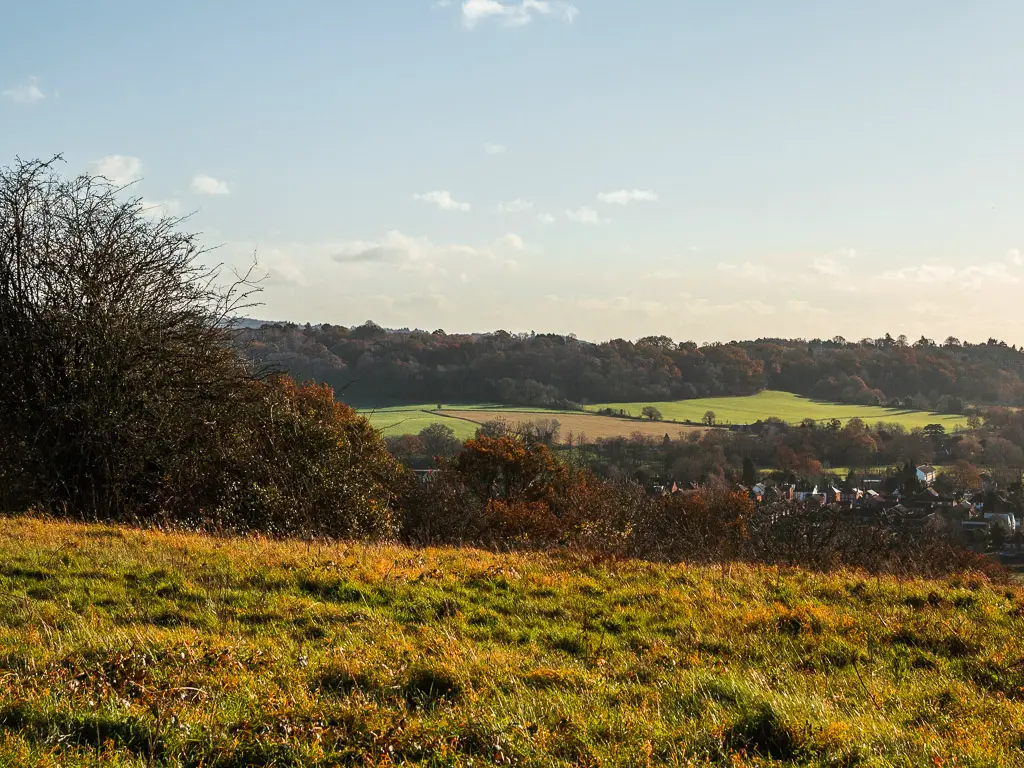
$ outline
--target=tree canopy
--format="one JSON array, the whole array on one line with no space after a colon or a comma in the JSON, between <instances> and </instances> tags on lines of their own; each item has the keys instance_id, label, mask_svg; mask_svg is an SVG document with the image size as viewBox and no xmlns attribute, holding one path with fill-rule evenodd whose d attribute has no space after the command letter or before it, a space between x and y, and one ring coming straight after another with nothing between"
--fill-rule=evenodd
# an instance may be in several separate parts
<instances>
[{"instance_id":1,"label":"tree canopy","mask_svg":"<svg viewBox=\"0 0 1024 768\"><path fill-rule=\"evenodd\" d=\"M237 338L253 360L277 366L300 378L330 383L347 402L364 405L434 402L489 402L566 408L580 403L664 401L713 396L748 395L768 388L829 400L961 413L971 404L1024 405L1024 353L993 339L979 345L949 341L940 346L924 340L908 346L889 336L861 341L764 339L702 345L659 337L591 343L556 334L513 334L503 331L474 334L445 334L385 329L371 323L351 328L331 325L304 327L284 323L237 330Z\"/></svg>"}]
</instances>

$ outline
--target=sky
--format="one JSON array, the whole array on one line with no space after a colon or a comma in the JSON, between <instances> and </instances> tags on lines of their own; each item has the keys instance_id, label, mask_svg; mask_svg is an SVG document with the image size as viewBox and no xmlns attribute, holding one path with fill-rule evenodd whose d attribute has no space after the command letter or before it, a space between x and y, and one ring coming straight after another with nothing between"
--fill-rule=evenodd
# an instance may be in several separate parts
<instances>
[{"instance_id":1,"label":"sky","mask_svg":"<svg viewBox=\"0 0 1024 768\"><path fill-rule=\"evenodd\" d=\"M209 261L241 266L255 260L266 277L258 317L351 325L365 322L452 332L495 330L571 333L593 340L663 334L678 340L899 335L1024 343L1024 4L1016 0L786 0L464 0L229 0L158 3L37 0L4 8L6 35L0 50L0 164L62 153L65 173L100 173L143 199L150 215L188 215L182 226L201 233Z\"/></svg>"}]
</instances>

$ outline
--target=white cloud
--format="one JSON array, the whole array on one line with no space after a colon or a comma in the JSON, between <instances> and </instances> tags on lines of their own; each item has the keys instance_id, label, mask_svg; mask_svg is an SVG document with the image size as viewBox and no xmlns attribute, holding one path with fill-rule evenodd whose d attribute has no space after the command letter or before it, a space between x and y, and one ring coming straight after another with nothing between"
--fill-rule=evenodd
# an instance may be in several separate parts
<instances>
[{"instance_id":1,"label":"white cloud","mask_svg":"<svg viewBox=\"0 0 1024 768\"><path fill-rule=\"evenodd\" d=\"M90 163L90 171L97 176L103 177L116 186L123 187L142 178L142 164L139 158L121 155L110 155Z\"/></svg>"},{"instance_id":2,"label":"white cloud","mask_svg":"<svg viewBox=\"0 0 1024 768\"><path fill-rule=\"evenodd\" d=\"M774 315L777 311L775 307L759 300L748 300L731 303L713 304L705 298L698 298L689 301L682 306L687 313L698 316L703 316L721 314L739 315L750 314L765 316Z\"/></svg>"},{"instance_id":3,"label":"white cloud","mask_svg":"<svg viewBox=\"0 0 1024 768\"><path fill-rule=\"evenodd\" d=\"M764 265L755 264L749 261L738 265L730 263L721 263L717 266L719 271L736 278L755 280L767 280L768 276L767 270Z\"/></svg>"},{"instance_id":4,"label":"white cloud","mask_svg":"<svg viewBox=\"0 0 1024 768\"><path fill-rule=\"evenodd\" d=\"M576 211L568 210L565 211L566 218L575 223L590 224L595 225L601 223L601 219L597 211L587 206L583 206Z\"/></svg>"},{"instance_id":5,"label":"white cloud","mask_svg":"<svg viewBox=\"0 0 1024 768\"><path fill-rule=\"evenodd\" d=\"M562 299L557 296L550 295L545 298L561 303L567 302L574 306L584 310L602 313L631 313L646 317L654 317L663 316L670 313L671 307L667 304L656 300L646 299L639 299L629 296L595 297L576 297L567 299Z\"/></svg>"},{"instance_id":6,"label":"white cloud","mask_svg":"<svg viewBox=\"0 0 1024 768\"><path fill-rule=\"evenodd\" d=\"M269 280L278 284L306 287L308 282L303 271L291 256L286 251L272 251L268 253L258 252L259 263L266 268Z\"/></svg>"},{"instance_id":7,"label":"white cloud","mask_svg":"<svg viewBox=\"0 0 1024 768\"><path fill-rule=\"evenodd\" d=\"M45 99L46 95L38 86L36 77L32 77L25 83L14 86L3 91L2 95L5 99L17 104L31 104L36 103Z\"/></svg>"},{"instance_id":8,"label":"white cloud","mask_svg":"<svg viewBox=\"0 0 1024 768\"><path fill-rule=\"evenodd\" d=\"M576 6L565 0L520 0L520 2L501 2L497 0L463 0L461 7L463 23L468 28L474 28L478 23L491 19L497 19L507 26L520 26L530 23L536 15L557 18L568 23L573 22L579 12Z\"/></svg>"},{"instance_id":9,"label":"white cloud","mask_svg":"<svg viewBox=\"0 0 1024 768\"><path fill-rule=\"evenodd\" d=\"M508 233L499 239L496 244L499 248L505 247L517 250L524 250L525 246L523 239L519 235L512 233Z\"/></svg>"},{"instance_id":10,"label":"white cloud","mask_svg":"<svg viewBox=\"0 0 1024 768\"><path fill-rule=\"evenodd\" d=\"M192 191L197 194L206 195L228 195L230 192L228 182L217 179L209 175L200 173L193 178L191 184Z\"/></svg>"},{"instance_id":11,"label":"white cloud","mask_svg":"<svg viewBox=\"0 0 1024 768\"><path fill-rule=\"evenodd\" d=\"M496 208L497 212L503 214L512 214L529 211L533 209L534 205L532 201L520 199L517 199L505 202L505 201L499 203Z\"/></svg>"},{"instance_id":12,"label":"white cloud","mask_svg":"<svg viewBox=\"0 0 1024 768\"><path fill-rule=\"evenodd\" d=\"M1006 254L1006 261L1013 266L1024 266L1024 256L1020 249L1014 248L1008 250Z\"/></svg>"},{"instance_id":13,"label":"white cloud","mask_svg":"<svg viewBox=\"0 0 1024 768\"><path fill-rule=\"evenodd\" d=\"M816 307L805 300L799 300L793 299L787 301L785 305L788 313L792 314L813 315L830 315L829 310L820 307Z\"/></svg>"},{"instance_id":14,"label":"white cloud","mask_svg":"<svg viewBox=\"0 0 1024 768\"><path fill-rule=\"evenodd\" d=\"M822 256L813 260L810 266L811 270L822 276L839 278L848 276L850 271L847 265L834 257L828 256Z\"/></svg>"},{"instance_id":15,"label":"white cloud","mask_svg":"<svg viewBox=\"0 0 1024 768\"><path fill-rule=\"evenodd\" d=\"M659 199L657 194L654 191L633 189L633 190L622 189L612 192L598 194L597 198L601 203L620 205L624 206L634 202L654 202Z\"/></svg>"},{"instance_id":16,"label":"white cloud","mask_svg":"<svg viewBox=\"0 0 1024 768\"><path fill-rule=\"evenodd\" d=\"M425 293L413 293L401 295L387 294L380 294L369 297L374 306L382 306L415 313L414 317L420 317L419 313L428 310L444 309L450 306L450 302L447 296L436 291L432 290Z\"/></svg>"},{"instance_id":17,"label":"white cloud","mask_svg":"<svg viewBox=\"0 0 1024 768\"><path fill-rule=\"evenodd\" d=\"M888 271L881 275L882 280L931 284L953 283L960 288L976 289L987 286L1001 286L1018 283L1020 278L1010 272L1005 263L997 262L958 268L947 265L926 264Z\"/></svg>"},{"instance_id":18,"label":"white cloud","mask_svg":"<svg viewBox=\"0 0 1024 768\"><path fill-rule=\"evenodd\" d=\"M553 224L556 220L555 216L549 213L545 212L545 213L538 214L538 221L543 224Z\"/></svg>"},{"instance_id":19,"label":"white cloud","mask_svg":"<svg viewBox=\"0 0 1024 768\"><path fill-rule=\"evenodd\" d=\"M485 153L492 156L501 155L505 153L507 149L505 145L501 144L487 142L484 146Z\"/></svg>"},{"instance_id":20,"label":"white cloud","mask_svg":"<svg viewBox=\"0 0 1024 768\"><path fill-rule=\"evenodd\" d=\"M445 211L469 211L472 206L468 203L456 201L448 190L438 190L425 193L414 194L414 199L430 203Z\"/></svg>"},{"instance_id":21,"label":"white cloud","mask_svg":"<svg viewBox=\"0 0 1024 768\"><path fill-rule=\"evenodd\" d=\"M334 261L344 264L393 264L404 270L428 273L436 271L440 261L447 258L471 259L475 264L482 259L493 258L494 254L490 251L462 245L438 245L425 238L412 238L394 229L378 241L355 241L341 244L332 248L331 257Z\"/></svg>"}]
</instances>

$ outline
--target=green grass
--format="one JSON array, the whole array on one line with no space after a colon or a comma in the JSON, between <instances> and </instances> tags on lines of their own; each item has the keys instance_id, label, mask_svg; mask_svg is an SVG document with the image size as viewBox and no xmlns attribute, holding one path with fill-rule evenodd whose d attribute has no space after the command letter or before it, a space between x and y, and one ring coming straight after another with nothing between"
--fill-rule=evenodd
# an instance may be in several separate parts
<instances>
[{"instance_id":1,"label":"green grass","mask_svg":"<svg viewBox=\"0 0 1024 768\"><path fill-rule=\"evenodd\" d=\"M653 405L659 409L666 420L700 422L707 411L714 411L718 424L748 424L764 418L775 417L790 423L798 423L808 418L820 421L835 418L845 422L853 418L859 418L872 425L878 422L897 423L909 429L935 423L943 424L949 432L966 426L966 417L931 413L923 411L894 409L819 401L784 392L765 391L753 396L709 398L668 402L642 403L610 403L587 406L591 411L605 408L624 409L629 415L638 416L645 405Z\"/></svg>"},{"instance_id":2,"label":"green grass","mask_svg":"<svg viewBox=\"0 0 1024 768\"><path fill-rule=\"evenodd\" d=\"M650 404L658 408L666 421L699 423L708 410L715 411L718 424L748 424L771 416L791 423L798 423L808 418L821 421L837 418L844 422L852 418L860 418L870 425L880 422L900 424L909 429L939 422L950 432L967 427L964 416L819 401L784 392L766 391L753 396L713 398L653 403L613 403L590 405L587 410L596 411L604 408L621 409L634 416L639 416L642 408ZM459 440L474 436L477 425L462 419L445 416L443 411L435 413L437 403L374 409L361 409L375 427L382 430L386 436L414 434L433 423L440 423L452 428ZM547 414L556 419L562 410L486 404L457 405L445 404L452 410L494 411L497 419L503 410Z\"/></svg>"},{"instance_id":3,"label":"green grass","mask_svg":"<svg viewBox=\"0 0 1024 768\"><path fill-rule=\"evenodd\" d=\"M1024 734L1024 589L991 585L978 576L931 581L736 566L728 570L625 562L599 563L574 555L498 555L471 550L279 543L11 519L0 521L0 766L287 766L396 765L646 766L651 765L1020 766Z\"/></svg>"},{"instance_id":4,"label":"green grass","mask_svg":"<svg viewBox=\"0 0 1024 768\"><path fill-rule=\"evenodd\" d=\"M457 438L464 440L474 436L480 424L444 415L444 411L436 412L438 403L430 404L391 407L376 409L364 408L359 411L367 416L374 427L381 430L385 436L395 436L419 433L422 429L435 423L439 423L449 427L454 431ZM557 418L558 414L571 413L562 410L489 404L456 405L446 404L445 409L464 411L495 411L495 418L501 417L503 412L550 414L552 418Z\"/></svg>"},{"instance_id":5,"label":"green grass","mask_svg":"<svg viewBox=\"0 0 1024 768\"><path fill-rule=\"evenodd\" d=\"M436 408L437 404L417 406L406 406L377 409L361 409L360 412L367 416L374 427L382 431L385 436L395 436L415 434L434 423L440 423L451 428L458 439L465 440L474 436L478 425L461 419L450 418L430 411Z\"/></svg>"}]
</instances>

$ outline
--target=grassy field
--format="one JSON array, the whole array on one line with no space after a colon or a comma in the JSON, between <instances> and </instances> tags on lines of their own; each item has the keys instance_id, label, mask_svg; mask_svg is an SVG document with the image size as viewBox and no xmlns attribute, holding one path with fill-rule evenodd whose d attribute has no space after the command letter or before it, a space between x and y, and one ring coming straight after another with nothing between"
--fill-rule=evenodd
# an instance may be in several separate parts
<instances>
[{"instance_id":1,"label":"grassy field","mask_svg":"<svg viewBox=\"0 0 1024 768\"><path fill-rule=\"evenodd\" d=\"M571 434L577 437L582 434L590 440L617 436L628 437L637 432L660 438L667 433L674 437L684 432L701 431L696 427L607 417L573 411L486 405L465 406L451 405L438 412L435 405L407 406L362 411L385 436L415 434L431 424L440 423L451 428L460 440L473 437L479 425L500 418L513 425L536 420L556 419L560 424L560 437L564 442Z\"/></svg>"},{"instance_id":2,"label":"grassy field","mask_svg":"<svg viewBox=\"0 0 1024 768\"><path fill-rule=\"evenodd\" d=\"M668 567L633 562L595 563L572 555L496 555L478 551L233 540L18 519L0 521L0 766L206 766L210 767L370 765L675 766L1013 766L1024 762L1024 589L990 586L979 577L929 581L768 569Z\"/></svg>"},{"instance_id":3,"label":"grassy field","mask_svg":"<svg viewBox=\"0 0 1024 768\"><path fill-rule=\"evenodd\" d=\"M699 423L708 410L714 411L719 425L746 424L770 417L779 418L791 423L798 423L808 418L819 420L859 418L872 425L878 422L898 423L909 429L935 423L943 424L948 431L965 428L966 417L918 411L822 402L783 392L766 391L750 397L711 398L657 403L612 403L587 406L591 412L605 408L622 409L629 415L638 416L645 405L651 404L658 408L666 421ZM451 405L438 412L437 403L362 410L386 436L417 433L431 423L441 423L452 428L460 439L473 437L477 423L498 418L514 423L535 418L555 418L561 422L563 438L571 431L578 435L582 430L588 437L630 436L635 432L659 436L678 433L667 426L644 425L636 421L598 417L601 421L576 422L582 415L577 412L495 405Z\"/></svg>"},{"instance_id":4,"label":"grassy field","mask_svg":"<svg viewBox=\"0 0 1024 768\"><path fill-rule=\"evenodd\" d=\"M935 423L943 424L949 432L966 426L966 418L958 415L947 415L918 411L834 403L814 400L785 392L765 391L753 396L712 398L652 403L613 403L590 405L589 410L599 410L604 408L623 409L630 415L638 416L645 405L655 405L667 420L700 422L707 411L714 411L719 424L747 424L770 417L778 418L790 423L799 423L805 419L828 420L835 418L845 422L853 418L859 418L872 425L878 422L898 423L909 429Z\"/></svg>"},{"instance_id":5,"label":"grassy field","mask_svg":"<svg viewBox=\"0 0 1024 768\"><path fill-rule=\"evenodd\" d=\"M464 420L450 418L433 410L437 404L432 405L410 406L376 409L362 409L360 412L367 416L374 427L382 431L385 436L397 436L409 434L417 434L423 429L434 423L440 423L451 428L459 439L464 440L474 436L477 425Z\"/></svg>"}]
</instances>

